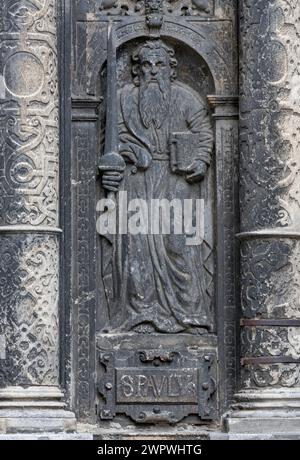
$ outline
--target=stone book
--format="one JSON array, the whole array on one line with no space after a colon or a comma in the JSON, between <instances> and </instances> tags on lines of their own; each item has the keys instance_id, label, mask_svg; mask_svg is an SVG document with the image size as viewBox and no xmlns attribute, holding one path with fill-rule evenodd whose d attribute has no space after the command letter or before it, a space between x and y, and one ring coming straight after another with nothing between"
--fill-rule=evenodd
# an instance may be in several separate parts
<instances>
[{"instance_id":1,"label":"stone book","mask_svg":"<svg viewBox=\"0 0 300 460\"><path fill-rule=\"evenodd\" d=\"M195 153L199 147L200 137L198 133L184 132L172 132L170 139L170 155L171 169L173 173L182 174L186 173L188 169L193 162L195 158Z\"/></svg>"}]
</instances>

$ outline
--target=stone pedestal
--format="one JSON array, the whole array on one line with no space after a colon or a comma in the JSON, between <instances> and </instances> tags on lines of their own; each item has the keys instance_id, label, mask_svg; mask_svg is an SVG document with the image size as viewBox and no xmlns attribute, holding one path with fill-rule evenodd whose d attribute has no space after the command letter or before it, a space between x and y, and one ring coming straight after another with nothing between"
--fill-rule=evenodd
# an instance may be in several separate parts
<instances>
[{"instance_id":1,"label":"stone pedestal","mask_svg":"<svg viewBox=\"0 0 300 460\"><path fill-rule=\"evenodd\" d=\"M240 9L241 78L240 125L241 166L240 173L241 231L239 235L241 252L241 390L237 395L233 413L228 420L229 431L237 433L300 433L300 427L300 299L299 294L300 268L299 263L300 257L299 144L300 140L299 123L299 58L297 50L300 44L299 35L299 23L300 5L296 2L288 5L282 0L243 0Z\"/></svg>"},{"instance_id":2,"label":"stone pedestal","mask_svg":"<svg viewBox=\"0 0 300 460\"><path fill-rule=\"evenodd\" d=\"M59 384L59 253L60 238L58 196L59 148L59 116L57 38L57 1L30 2L9 0L1 3L0 10L1 21L0 28L0 178L0 428L1 432L24 431L54 431L75 429L75 419L72 413L66 412Z\"/></svg>"}]
</instances>

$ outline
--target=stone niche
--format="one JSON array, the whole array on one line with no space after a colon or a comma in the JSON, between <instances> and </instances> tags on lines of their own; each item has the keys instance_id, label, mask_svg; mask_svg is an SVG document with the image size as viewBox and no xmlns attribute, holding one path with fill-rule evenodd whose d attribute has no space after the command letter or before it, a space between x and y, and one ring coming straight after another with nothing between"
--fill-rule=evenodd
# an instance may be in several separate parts
<instances>
[{"instance_id":1,"label":"stone niche","mask_svg":"<svg viewBox=\"0 0 300 460\"><path fill-rule=\"evenodd\" d=\"M151 150L152 162L148 169L126 160L126 168L120 190L127 193L127 200L143 197L147 205L153 199L181 200L181 196L200 198L204 201L205 227L204 243L198 248L183 248L181 236L173 235L171 241L159 235L127 236L116 236L113 241L103 237L98 239L100 257L102 261L100 276L103 284L99 284L100 314L98 323L97 357L100 363L98 380L99 414L100 420L110 420L119 414L125 414L138 423L152 423L159 422L176 423L192 413L203 419L213 420L216 416L216 370L217 358L215 328L213 201L213 168L209 168L202 181L194 185L184 185L185 179L172 173L169 155L169 139L173 132L182 129L188 149L194 149L206 158L210 167L213 141L212 119L208 112L207 94L214 94L214 83L207 64L194 50L175 39L162 37L141 37L124 42L118 49L116 67L119 133L118 141L127 151L152 135L143 117L151 110L157 114L157 143L151 139L157 150ZM152 107L151 95L142 92L144 87L139 85L139 52L163 57L169 52L172 56L174 75L164 91L169 94L165 111L161 116L165 118L165 122L158 119L159 105ZM102 152L102 162L106 154L107 120L107 106L110 102L105 95L110 94L107 85L107 60L100 71L100 96L103 100L100 110L100 125ZM195 265L187 266L181 271L180 263L187 263L182 254L191 259L195 258ZM207 136L207 143L201 152L200 135ZM147 180L153 181L155 190L144 188ZM189 122L200 125L189 132L187 128ZM180 287L178 292L171 277L176 276ZM196 334L204 334L204 348ZM159 273L156 265L165 264L164 271ZM175 271L167 267L169 263L178 264ZM180 107L183 111L190 110L192 114L177 112ZM194 281L189 274L189 269L196 274ZM146 156L150 150L143 149L140 154ZM197 282L204 294L197 293ZM178 132L176 142L182 141ZM178 347L178 333L182 344ZM198 118L198 111L204 111ZM117 252L121 245L124 249ZM116 268L121 265L121 272Z\"/></svg>"},{"instance_id":2,"label":"stone niche","mask_svg":"<svg viewBox=\"0 0 300 460\"><path fill-rule=\"evenodd\" d=\"M73 10L74 35L76 40L72 94L73 117L73 183L72 194L75 205L73 216L73 298L75 302L76 348L75 359L79 369L75 388L79 420L94 421L103 427L109 427L111 422L146 424L163 423L167 425L190 421L197 424L212 424L228 405L235 388L235 279L234 259L235 255L236 159L237 142L235 56L232 42L235 32L229 1L222 12L218 1L180 2L147 2L126 2L126 13L123 3L77 2ZM144 235L133 240L126 235L105 238L96 233L96 223L99 216L95 211L98 200L107 197L107 172L108 144L114 145L124 160L120 190L128 193L129 199L141 197L148 203L154 198L181 199L193 197L202 199L204 204L204 240L198 248L187 249L177 235L170 239ZM162 103L154 108L152 101L158 99L145 91L141 78L141 65L152 66L157 56L164 60L162 72L170 73L162 88ZM202 165L197 171L195 183L187 182L187 163L192 151ZM115 95L111 86L112 65L115 66ZM225 384L219 390L219 379L221 375ZM110 27L113 32L113 41L108 40ZM92 383L90 377L95 372L97 382ZM112 123L118 124L118 129L111 129ZM178 160L177 151L185 153ZM149 127L155 117L152 131ZM100 174L95 174L100 164Z\"/></svg>"},{"instance_id":3,"label":"stone niche","mask_svg":"<svg viewBox=\"0 0 300 460\"><path fill-rule=\"evenodd\" d=\"M77 421L107 429L115 422L136 427L161 423L168 427L185 423L212 427L231 404L236 387L236 290L237 126L237 86L235 0L65 0L8 0L0 5L0 192L0 426L2 431L75 431ZM187 244L195 235L189 227L175 233L175 207L170 210L171 234L148 228L148 233L99 236L99 200L109 197L117 201L117 211L127 209L118 200L121 193L127 193L128 203L140 198L150 210L154 200L176 202L183 213L184 200L198 201L202 218L200 241ZM196 223L197 214L194 208L190 222Z\"/></svg>"}]
</instances>

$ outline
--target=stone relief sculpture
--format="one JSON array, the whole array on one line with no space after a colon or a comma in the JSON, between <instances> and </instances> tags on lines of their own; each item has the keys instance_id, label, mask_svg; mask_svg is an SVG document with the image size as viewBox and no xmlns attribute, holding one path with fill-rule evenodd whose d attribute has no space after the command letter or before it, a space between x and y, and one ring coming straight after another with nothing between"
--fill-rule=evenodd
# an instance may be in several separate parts
<instances>
[{"instance_id":1,"label":"stone relief sculpture","mask_svg":"<svg viewBox=\"0 0 300 460\"><path fill-rule=\"evenodd\" d=\"M74 317L75 346L78 368L75 391L81 420L95 420L95 395L99 423L106 428L117 415L117 423L128 426L128 417L139 424L176 423L192 414L195 420L213 420L232 403L235 391L237 350L235 344L236 331L235 234L235 215L237 207L237 114L235 49L232 45L235 11L231 0L148 0L142 1L78 0L73 22L76 39L74 61L72 126L74 170L72 178L75 232L73 249L72 298L75 302ZM117 206L117 215L122 208L119 195L126 192L128 200L141 199L148 204L154 199L175 200L194 198L203 200L205 218L204 241L198 246L187 246L185 234L110 234L99 236L94 229L103 215L97 204L110 197ZM212 123L205 109L209 104L214 115L215 152L212 156ZM222 390L217 394L217 370L222 380ZM96 395L90 376L96 375ZM95 175L95 167L100 167L101 176Z\"/></svg>"},{"instance_id":2,"label":"stone relief sculpture","mask_svg":"<svg viewBox=\"0 0 300 460\"><path fill-rule=\"evenodd\" d=\"M159 38L153 38L139 45L132 56L132 69L133 81L119 89L117 96L118 116L118 155L122 158L117 165L108 154L101 157L102 186L110 192L127 191L127 200L143 199L148 203L154 199L180 200L200 198L200 184L210 167L213 144L213 135L210 119L204 102L196 92L186 85L175 80L177 62L174 49ZM174 333L181 332L202 333L212 329L212 321L209 309L211 301L208 287L211 276L205 262L211 249L205 241L199 246L186 246L186 235L141 234L137 235L116 235L103 255L106 267L103 276L110 312L112 330Z\"/></svg>"},{"instance_id":3,"label":"stone relief sculpture","mask_svg":"<svg viewBox=\"0 0 300 460\"><path fill-rule=\"evenodd\" d=\"M119 0L99 0L99 3L96 8L102 12L114 15L124 15L124 16L136 14L148 14L150 10L152 15L155 12L173 13L173 14L186 16L193 15L206 15L212 13L214 8L214 0L134 0L136 1L130 0L125 1Z\"/></svg>"}]
</instances>

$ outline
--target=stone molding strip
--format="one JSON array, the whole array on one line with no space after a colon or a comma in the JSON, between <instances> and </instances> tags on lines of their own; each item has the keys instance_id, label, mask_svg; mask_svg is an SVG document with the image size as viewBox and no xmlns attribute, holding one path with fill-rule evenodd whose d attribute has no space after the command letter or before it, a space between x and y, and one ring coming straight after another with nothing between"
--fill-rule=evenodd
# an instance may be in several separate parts
<instances>
[{"instance_id":1,"label":"stone molding strip","mask_svg":"<svg viewBox=\"0 0 300 460\"><path fill-rule=\"evenodd\" d=\"M62 233L62 229L55 227L38 227L27 225L13 225L11 226L0 226L0 234L3 233L34 233L60 234Z\"/></svg>"},{"instance_id":2,"label":"stone molding strip","mask_svg":"<svg viewBox=\"0 0 300 460\"><path fill-rule=\"evenodd\" d=\"M216 107L216 106L225 105L225 106L232 105L236 106L239 102L239 96L235 95L227 95L229 96L221 95L208 95L207 98L211 106Z\"/></svg>"},{"instance_id":3,"label":"stone molding strip","mask_svg":"<svg viewBox=\"0 0 300 460\"><path fill-rule=\"evenodd\" d=\"M82 122L80 121L88 122L93 122L98 121L98 113L99 107L103 100L103 98L93 99L81 98L83 99L78 99L72 98L72 122Z\"/></svg>"},{"instance_id":4,"label":"stone molding strip","mask_svg":"<svg viewBox=\"0 0 300 460\"><path fill-rule=\"evenodd\" d=\"M252 319L241 319L240 321L240 325L246 327L257 327L266 326L270 327L274 326L283 327L300 327L300 320L288 319L282 319L276 320L272 319L268 320Z\"/></svg>"},{"instance_id":5,"label":"stone molding strip","mask_svg":"<svg viewBox=\"0 0 300 460\"><path fill-rule=\"evenodd\" d=\"M241 240L259 238L276 238L274 239L281 238L296 239L300 239L300 232L288 230L287 231L282 229L267 229L263 230L255 231L244 232L236 234L236 237Z\"/></svg>"},{"instance_id":6,"label":"stone molding strip","mask_svg":"<svg viewBox=\"0 0 300 460\"><path fill-rule=\"evenodd\" d=\"M215 119L226 119L239 118L239 114L237 109L239 102L239 97L234 95L225 96L221 95L208 95L207 98L210 106L217 111L211 116Z\"/></svg>"},{"instance_id":7,"label":"stone molding strip","mask_svg":"<svg viewBox=\"0 0 300 460\"><path fill-rule=\"evenodd\" d=\"M299 364L300 362L300 358L296 359L288 356L284 356L268 357L263 356L261 357L241 358L241 365L243 366L250 365L271 364L278 364L282 363L295 364Z\"/></svg>"}]
</instances>

